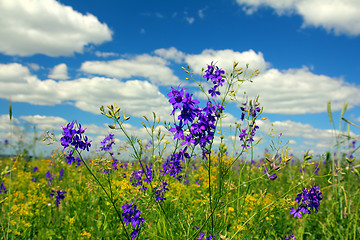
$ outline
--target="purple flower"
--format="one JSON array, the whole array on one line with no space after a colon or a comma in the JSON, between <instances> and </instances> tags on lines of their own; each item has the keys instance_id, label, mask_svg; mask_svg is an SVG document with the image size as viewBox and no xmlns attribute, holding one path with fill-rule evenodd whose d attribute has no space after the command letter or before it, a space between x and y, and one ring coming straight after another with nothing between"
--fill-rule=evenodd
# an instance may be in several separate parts
<instances>
[{"instance_id":1,"label":"purple flower","mask_svg":"<svg viewBox=\"0 0 360 240\"><path fill-rule=\"evenodd\" d=\"M186 146L185 148L179 151L180 152L173 153L168 157L166 161L163 165L163 170L160 170L161 173L168 174L172 176L180 182L181 182L181 178L183 177L181 174L183 168L181 164L181 161L185 162L185 158L189 159L190 157L188 153L186 152L187 148Z\"/></svg>"},{"instance_id":2,"label":"purple flower","mask_svg":"<svg viewBox=\"0 0 360 240\"><path fill-rule=\"evenodd\" d=\"M205 233L200 233L199 239L198 237L197 240L202 240L205 235ZM215 238L212 238L216 236L214 235L213 237L210 233L208 237L206 237L206 240L212 240Z\"/></svg>"},{"instance_id":3,"label":"purple flower","mask_svg":"<svg viewBox=\"0 0 360 240\"><path fill-rule=\"evenodd\" d=\"M162 181L161 184L158 185L156 190L155 193L155 197L156 201L160 201L158 202L163 203L166 198L164 196L167 191L169 191L169 190L166 186L169 184L165 181Z\"/></svg>"},{"instance_id":4,"label":"purple flower","mask_svg":"<svg viewBox=\"0 0 360 240\"><path fill-rule=\"evenodd\" d=\"M308 189L303 189L303 190L300 194L299 193L295 199L300 205L296 208L298 209L292 208L290 210L290 214L294 216L294 217L298 217L301 218L303 214L308 213L306 214L311 214L311 210L315 210L315 212L318 212L320 204L321 199L322 200L323 196L321 196L322 192L323 191L320 191L318 186L315 184L312 188Z\"/></svg>"},{"instance_id":5,"label":"purple flower","mask_svg":"<svg viewBox=\"0 0 360 240\"><path fill-rule=\"evenodd\" d=\"M295 235L292 234L288 236L289 237L285 236L284 240L296 240Z\"/></svg>"},{"instance_id":6,"label":"purple flower","mask_svg":"<svg viewBox=\"0 0 360 240\"><path fill-rule=\"evenodd\" d=\"M174 139L184 140L184 133L182 127L183 129L183 125L181 120L178 126L176 123L174 124L175 126L174 128L170 128L169 131L175 133L174 135Z\"/></svg>"},{"instance_id":7,"label":"purple flower","mask_svg":"<svg viewBox=\"0 0 360 240\"><path fill-rule=\"evenodd\" d=\"M64 175L64 169L61 169L59 173L59 179L61 179Z\"/></svg>"},{"instance_id":8,"label":"purple flower","mask_svg":"<svg viewBox=\"0 0 360 240\"><path fill-rule=\"evenodd\" d=\"M81 165L81 160L77 155L76 159L73 155L74 151L72 150L71 149L68 155L64 154L66 160L69 165L73 164L71 163L76 163L76 166L74 167L77 167Z\"/></svg>"},{"instance_id":9,"label":"purple flower","mask_svg":"<svg viewBox=\"0 0 360 240\"><path fill-rule=\"evenodd\" d=\"M4 186L3 182L1 182L0 187L0 193L7 193L7 191L5 185Z\"/></svg>"},{"instance_id":10,"label":"purple flower","mask_svg":"<svg viewBox=\"0 0 360 240\"><path fill-rule=\"evenodd\" d=\"M54 178L50 172L51 171L47 171L45 175L45 176L48 180L49 181L48 184L51 184L53 179L54 179Z\"/></svg>"},{"instance_id":11,"label":"purple flower","mask_svg":"<svg viewBox=\"0 0 360 240\"><path fill-rule=\"evenodd\" d=\"M35 173L35 172L39 172L38 167L36 166L34 167L32 172Z\"/></svg>"},{"instance_id":12,"label":"purple flower","mask_svg":"<svg viewBox=\"0 0 360 240\"><path fill-rule=\"evenodd\" d=\"M123 211L122 216L123 216L123 220L126 224L130 223L133 228L131 235L133 239L136 238L137 235L140 230L142 224L145 220L145 219L140 217L141 211L135 209L138 207L132 202L133 203L123 205L122 207Z\"/></svg>"},{"instance_id":13,"label":"purple flower","mask_svg":"<svg viewBox=\"0 0 360 240\"><path fill-rule=\"evenodd\" d=\"M87 136L83 135L86 129L82 129L80 124L77 123L73 121L73 122L69 123L65 126L62 127L63 131L63 135L61 139L60 138L61 144L63 147L64 145L64 150L71 145L76 149L80 148L80 149L89 151L89 147L91 146L91 141L89 141Z\"/></svg>"},{"instance_id":14,"label":"purple flower","mask_svg":"<svg viewBox=\"0 0 360 240\"><path fill-rule=\"evenodd\" d=\"M208 82L209 80L215 85L207 92L213 97L217 97L215 96L220 95L220 91L219 93L218 88L219 86L223 86L223 84L225 81L222 76L224 73L225 75L225 71L220 68L216 67L218 66L213 65L213 61L209 66L208 64L208 68L205 72L206 74L202 77L205 78L206 78Z\"/></svg>"},{"instance_id":15,"label":"purple flower","mask_svg":"<svg viewBox=\"0 0 360 240\"><path fill-rule=\"evenodd\" d=\"M270 175L269 172L268 168L266 166L265 169L264 174L268 174L266 175L268 176L270 180L275 180L277 177L277 175L275 174Z\"/></svg>"},{"instance_id":16,"label":"purple flower","mask_svg":"<svg viewBox=\"0 0 360 240\"><path fill-rule=\"evenodd\" d=\"M140 191L147 190L147 187L144 187L142 177L143 179L143 175L145 175L144 180L144 182L150 184L150 183L154 178L155 176L154 171L151 165L145 165L145 171L142 169L135 171L133 171L131 177L130 176L130 181L134 187L140 186L142 187L138 190Z\"/></svg>"},{"instance_id":17,"label":"purple flower","mask_svg":"<svg viewBox=\"0 0 360 240\"><path fill-rule=\"evenodd\" d=\"M51 189L50 198L51 198L55 196L55 203L57 207L58 207L60 203L60 199L61 200L65 198L64 194L66 193L65 191L57 190L58 191L52 190Z\"/></svg>"},{"instance_id":18,"label":"purple flower","mask_svg":"<svg viewBox=\"0 0 360 240\"><path fill-rule=\"evenodd\" d=\"M115 143L114 134L112 134L110 133L109 135L105 137L103 141L102 140L100 150L103 151L108 151L112 150L112 145L116 144Z\"/></svg>"}]
</instances>

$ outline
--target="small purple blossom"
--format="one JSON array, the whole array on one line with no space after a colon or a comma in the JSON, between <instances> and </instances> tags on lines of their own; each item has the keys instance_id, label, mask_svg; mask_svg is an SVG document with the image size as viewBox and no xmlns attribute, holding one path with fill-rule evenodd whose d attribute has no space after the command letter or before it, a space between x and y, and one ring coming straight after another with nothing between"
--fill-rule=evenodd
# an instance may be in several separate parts
<instances>
[{"instance_id":1,"label":"small purple blossom","mask_svg":"<svg viewBox=\"0 0 360 240\"><path fill-rule=\"evenodd\" d=\"M155 197L156 201L161 202L159 203L163 203L166 198L164 196L167 191L169 191L169 190L166 186L169 184L165 181L161 181L161 182L157 187L156 191L155 192Z\"/></svg>"},{"instance_id":2,"label":"small purple blossom","mask_svg":"<svg viewBox=\"0 0 360 240\"><path fill-rule=\"evenodd\" d=\"M285 236L284 240L296 240L295 235L292 234L288 236Z\"/></svg>"},{"instance_id":3,"label":"small purple blossom","mask_svg":"<svg viewBox=\"0 0 360 240\"><path fill-rule=\"evenodd\" d=\"M76 150L80 148L80 149L89 151L89 147L91 146L91 141L89 141L87 136L83 135L84 134L86 129L81 129L81 124L77 124L79 123L73 121L73 122L69 123L65 126L62 127L63 131L63 135L61 139L60 138L61 144L63 147L64 145L64 150L71 145L76 149Z\"/></svg>"},{"instance_id":4,"label":"small purple blossom","mask_svg":"<svg viewBox=\"0 0 360 240\"><path fill-rule=\"evenodd\" d=\"M76 163L76 167L75 165L76 168L81 165L81 160L77 155L76 159L73 155L74 151L72 150L70 150L69 154L64 154L66 160L69 165L72 165L72 163Z\"/></svg>"},{"instance_id":5,"label":"small purple blossom","mask_svg":"<svg viewBox=\"0 0 360 240\"><path fill-rule=\"evenodd\" d=\"M55 203L57 207L60 205L60 200L64 199L65 198L64 194L66 193L65 191L57 190L58 191L52 190L51 189L50 198L51 198L55 196Z\"/></svg>"},{"instance_id":6,"label":"small purple blossom","mask_svg":"<svg viewBox=\"0 0 360 240\"><path fill-rule=\"evenodd\" d=\"M5 186L3 182L1 182L0 187L0 193L7 193L7 191Z\"/></svg>"},{"instance_id":7,"label":"small purple blossom","mask_svg":"<svg viewBox=\"0 0 360 240\"><path fill-rule=\"evenodd\" d=\"M116 144L115 143L114 134L112 134L110 133L109 135L105 137L103 141L102 140L100 150L103 151L108 151L112 150L112 145Z\"/></svg>"},{"instance_id":8,"label":"small purple blossom","mask_svg":"<svg viewBox=\"0 0 360 240\"><path fill-rule=\"evenodd\" d=\"M148 184L153 180L155 176L154 171L151 165L145 165L145 171L142 169L135 171L133 171L131 176L130 177L130 181L134 187L141 186L139 190L140 191L147 190L147 187L144 186L143 181ZM143 180L143 176L145 176L144 178Z\"/></svg>"},{"instance_id":9,"label":"small purple blossom","mask_svg":"<svg viewBox=\"0 0 360 240\"><path fill-rule=\"evenodd\" d=\"M218 67L214 65L213 66L213 61L209 66L208 64L208 69L206 70L205 71L206 74L202 77L207 79L208 82L209 80L214 84L212 88L210 88L208 92L211 96L211 97L215 97L219 95L220 95L220 93L218 89L221 85L222 86L225 81L222 76L223 75L225 74L225 71Z\"/></svg>"},{"instance_id":10,"label":"small purple blossom","mask_svg":"<svg viewBox=\"0 0 360 240\"><path fill-rule=\"evenodd\" d=\"M54 179L53 175L49 172L51 171L47 171L45 175L45 176L48 180L49 181L48 184L51 184L53 179Z\"/></svg>"},{"instance_id":11,"label":"small purple blossom","mask_svg":"<svg viewBox=\"0 0 360 240\"><path fill-rule=\"evenodd\" d=\"M140 217L141 211L135 209L138 207L132 202L133 203L123 205L122 207L123 211L122 216L123 216L123 220L126 224L130 223L133 228L133 230L131 234L132 239L136 238L137 235L141 228L142 223L144 223L145 219Z\"/></svg>"},{"instance_id":12,"label":"small purple blossom","mask_svg":"<svg viewBox=\"0 0 360 240\"><path fill-rule=\"evenodd\" d=\"M268 168L266 166L265 169L264 174L268 174L266 175L268 176L270 180L275 180L277 177L277 175L275 174L270 175L269 172Z\"/></svg>"},{"instance_id":13,"label":"small purple blossom","mask_svg":"<svg viewBox=\"0 0 360 240\"><path fill-rule=\"evenodd\" d=\"M322 200L323 196L321 196L322 192L323 191L320 191L318 186L314 185L312 188L308 189L303 189L303 190L300 194L299 193L295 199L300 205L295 209L296 208L291 208L289 213L295 217L297 217L301 218L303 214L308 213L306 214L311 214L311 210L315 210L315 212L318 212L320 204L321 199Z\"/></svg>"},{"instance_id":14,"label":"small purple blossom","mask_svg":"<svg viewBox=\"0 0 360 240\"><path fill-rule=\"evenodd\" d=\"M172 176L180 182L181 182L181 178L183 177L181 174L183 168L181 164L181 161L185 162L185 158L189 159L190 157L188 153L186 152L187 148L186 146L185 148L179 151L180 152L173 153L168 157L166 161L163 165L163 170L160 170L161 173L168 174Z\"/></svg>"},{"instance_id":15,"label":"small purple blossom","mask_svg":"<svg viewBox=\"0 0 360 240\"><path fill-rule=\"evenodd\" d=\"M61 169L59 173L59 177L57 178L61 179L64 175L64 169Z\"/></svg>"}]
</instances>

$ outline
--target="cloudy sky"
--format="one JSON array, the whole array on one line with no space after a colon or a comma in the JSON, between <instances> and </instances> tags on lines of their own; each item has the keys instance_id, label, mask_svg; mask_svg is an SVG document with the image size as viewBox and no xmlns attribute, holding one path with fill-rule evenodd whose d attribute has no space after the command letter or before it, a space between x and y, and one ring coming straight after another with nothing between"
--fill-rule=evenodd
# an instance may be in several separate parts
<instances>
[{"instance_id":1,"label":"cloudy sky","mask_svg":"<svg viewBox=\"0 0 360 240\"><path fill-rule=\"evenodd\" d=\"M259 69L260 75L251 82L243 84L238 97L242 98L245 91L249 99L258 95L267 120L259 122L261 135L265 135L271 127L278 133L282 132L285 140L290 140L289 146L295 151L327 151L331 144L332 128L327 115L327 102L331 100L335 118L338 116L345 101L350 105L345 117L360 125L360 0L219 0L179 1L57 0L0 0L0 135L1 141L9 137L8 104L12 101L14 121L24 131L34 124L39 131L55 129L60 134L61 126L74 119L84 125L95 143L109 133L106 127L108 120L99 114L99 105L115 103L133 117L127 127L146 139L146 131L142 130L140 122L143 115L151 116L151 112L155 112L164 120L170 120L171 107L167 95L173 85L184 87L196 95L198 90L189 82L185 80L187 76L180 67L188 66L196 73L195 77L200 79L201 69L212 61L225 70L230 70L233 62L237 61L242 66L249 64L250 69ZM241 112L235 103L226 108L227 117L225 122L230 125L239 120ZM351 128L352 133L358 134L359 130Z\"/></svg>"}]
</instances>

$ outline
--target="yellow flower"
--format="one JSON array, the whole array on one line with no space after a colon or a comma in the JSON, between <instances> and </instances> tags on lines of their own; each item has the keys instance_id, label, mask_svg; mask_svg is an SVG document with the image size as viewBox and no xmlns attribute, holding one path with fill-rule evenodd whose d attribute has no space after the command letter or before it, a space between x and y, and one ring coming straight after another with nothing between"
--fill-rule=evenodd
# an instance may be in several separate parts
<instances>
[{"instance_id":1,"label":"yellow flower","mask_svg":"<svg viewBox=\"0 0 360 240\"><path fill-rule=\"evenodd\" d=\"M84 232L79 235L82 237L86 237L88 239L92 238L91 237L91 233L89 233L84 230Z\"/></svg>"},{"instance_id":2,"label":"yellow flower","mask_svg":"<svg viewBox=\"0 0 360 240\"><path fill-rule=\"evenodd\" d=\"M228 210L229 213L234 212L234 208L233 207L229 207Z\"/></svg>"}]
</instances>

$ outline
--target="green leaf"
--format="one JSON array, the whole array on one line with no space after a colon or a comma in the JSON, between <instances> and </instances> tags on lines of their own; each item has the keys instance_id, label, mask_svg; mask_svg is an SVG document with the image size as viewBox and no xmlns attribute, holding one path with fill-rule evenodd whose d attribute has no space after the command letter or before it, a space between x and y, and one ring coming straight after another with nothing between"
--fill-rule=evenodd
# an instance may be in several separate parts
<instances>
[{"instance_id":1,"label":"green leaf","mask_svg":"<svg viewBox=\"0 0 360 240\"><path fill-rule=\"evenodd\" d=\"M358 128L360 128L360 126L357 125L351 122L345 118L342 117L341 119L347 123L354 126Z\"/></svg>"},{"instance_id":2,"label":"green leaf","mask_svg":"<svg viewBox=\"0 0 360 240\"><path fill-rule=\"evenodd\" d=\"M347 111L348 103L344 103L344 104L341 114L341 119L345 113L346 109Z\"/></svg>"},{"instance_id":3,"label":"green leaf","mask_svg":"<svg viewBox=\"0 0 360 240\"><path fill-rule=\"evenodd\" d=\"M12 107L11 100L9 100L9 117L11 121L12 119Z\"/></svg>"},{"instance_id":4,"label":"green leaf","mask_svg":"<svg viewBox=\"0 0 360 240\"><path fill-rule=\"evenodd\" d=\"M333 121L331 107L331 102L329 101L327 105L327 110L329 118L330 123L334 122Z\"/></svg>"}]
</instances>

